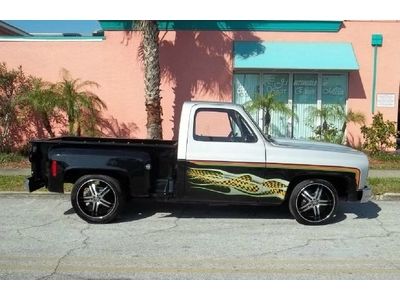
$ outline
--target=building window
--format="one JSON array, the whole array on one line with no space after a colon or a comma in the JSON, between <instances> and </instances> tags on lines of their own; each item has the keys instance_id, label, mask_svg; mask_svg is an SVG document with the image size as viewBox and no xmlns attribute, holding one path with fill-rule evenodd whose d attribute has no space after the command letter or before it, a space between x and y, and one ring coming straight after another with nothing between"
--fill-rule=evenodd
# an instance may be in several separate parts
<instances>
[{"instance_id":1,"label":"building window","mask_svg":"<svg viewBox=\"0 0 400 300\"><path fill-rule=\"evenodd\" d=\"M259 94L264 95L270 93L274 93L276 100L286 103L293 111L298 118L289 118L277 112L272 112L271 117L270 134L274 137L289 137L299 139L308 139L314 137L313 128L321 124L321 119L317 118L312 119L312 111L334 105L340 105L345 108L347 98L348 82L348 78L347 73L311 72L273 72L263 71L258 73L252 72L239 72L234 74L234 85L233 97L235 103L242 104L255 99ZM263 122L261 113L253 113L253 117L261 127ZM340 130L342 126L341 121L336 120L333 125Z\"/></svg>"},{"instance_id":2,"label":"building window","mask_svg":"<svg viewBox=\"0 0 400 300\"><path fill-rule=\"evenodd\" d=\"M328 104L344 104L347 99L347 76L344 74L322 74L322 92L321 99L323 103Z\"/></svg>"},{"instance_id":3,"label":"building window","mask_svg":"<svg viewBox=\"0 0 400 300\"><path fill-rule=\"evenodd\" d=\"M238 104L244 104L249 101L254 100L257 95L261 93L260 88L260 78L259 74L243 73L245 74L235 74L234 79L234 102ZM256 122L260 122L259 114L255 113L251 115Z\"/></svg>"}]
</instances>

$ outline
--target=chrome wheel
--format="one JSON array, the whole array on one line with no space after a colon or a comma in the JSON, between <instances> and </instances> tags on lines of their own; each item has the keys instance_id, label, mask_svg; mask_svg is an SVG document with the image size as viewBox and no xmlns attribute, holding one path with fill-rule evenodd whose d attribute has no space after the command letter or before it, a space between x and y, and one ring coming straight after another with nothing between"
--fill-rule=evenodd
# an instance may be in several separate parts
<instances>
[{"instance_id":1,"label":"chrome wheel","mask_svg":"<svg viewBox=\"0 0 400 300\"><path fill-rule=\"evenodd\" d=\"M80 211L84 214L89 217L96 218L102 218L106 217L112 213L115 209L117 202L117 195L113 187L109 183L104 180L98 179L89 179L81 184L76 194L77 200L77 205Z\"/></svg>"},{"instance_id":2,"label":"chrome wheel","mask_svg":"<svg viewBox=\"0 0 400 300\"><path fill-rule=\"evenodd\" d=\"M297 194L295 202L295 207L298 214L302 219L308 223L321 223L330 218L335 210L337 197L335 193L328 185L321 183L313 182L315 183L310 183L303 187Z\"/></svg>"}]
</instances>

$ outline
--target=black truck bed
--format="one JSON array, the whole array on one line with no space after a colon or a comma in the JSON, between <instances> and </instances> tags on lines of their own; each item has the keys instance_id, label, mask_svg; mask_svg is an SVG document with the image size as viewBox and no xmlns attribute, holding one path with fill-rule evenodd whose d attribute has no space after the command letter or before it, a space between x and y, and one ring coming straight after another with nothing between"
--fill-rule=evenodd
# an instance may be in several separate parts
<instances>
[{"instance_id":1,"label":"black truck bed","mask_svg":"<svg viewBox=\"0 0 400 300\"><path fill-rule=\"evenodd\" d=\"M44 185L51 191L57 192L62 191L62 182L69 182L74 183L81 174L77 170L84 172L99 173L116 171L125 172L131 187L131 193L144 195L155 193L160 189L160 185L165 185L176 177L177 141L137 139L80 137L58 137L49 139L35 140L31 141L30 159L32 167L32 175L29 188L30 192ZM50 177L52 161L57 161L58 170L56 176ZM148 171L145 170L146 160L149 165ZM147 171L148 175L144 176Z\"/></svg>"}]
</instances>

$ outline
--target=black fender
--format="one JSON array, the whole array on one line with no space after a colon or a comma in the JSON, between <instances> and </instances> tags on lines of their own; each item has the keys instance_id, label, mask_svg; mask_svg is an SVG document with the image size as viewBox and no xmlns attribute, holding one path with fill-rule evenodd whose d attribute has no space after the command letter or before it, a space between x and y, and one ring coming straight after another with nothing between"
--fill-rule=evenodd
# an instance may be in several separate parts
<instances>
[{"instance_id":1,"label":"black fender","mask_svg":"<svg viewBox=\"0 0 400 300\"><path fill-rule=\"evenodd\" d=\"M74 183L80 176L91 174L99 174L112 176L120 181L124 187L128 189L131 195L148 195L150 190L150 182L151 160L150 156L147 152L132 150L121 150L102 148L102 149L70 147L54 147L48 153L48 157L50 164L48 186L49 191L61 192L64 182ZM54 161L56 162L57 170L56 174L52 174L51 165Z\"/></svg>"}]
</instances>

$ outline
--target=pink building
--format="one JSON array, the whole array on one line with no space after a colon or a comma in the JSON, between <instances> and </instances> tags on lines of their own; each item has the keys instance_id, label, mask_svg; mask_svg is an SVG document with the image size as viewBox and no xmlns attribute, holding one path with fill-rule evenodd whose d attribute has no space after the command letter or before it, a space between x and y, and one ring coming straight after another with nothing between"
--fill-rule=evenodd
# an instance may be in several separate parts
<instances>
[{"instance_id":1,"label":"pink building","mask_svg":"<svg viewBox=\"0 0 400 300\"><path fill-rule=\"evenodd\" d=\"M258 94L274 93L278 99L293 109L298 118L289 118L274 112L271 117L271 135L280 137L309 138L313 136L312 128L319 124L320 120L309 120L310 107L320 107L335 105L365 114L368 125L371 121L373 113L381 111L386 119L398 122L400 58L400 21L160 21L160 62L162 70L162 84L163 130L165 139L176 139L181 105L186 100L207 100L244 103L253 99ZM145 137L146 114L144 105L143 68L138 54L141 40L140 32L135 31L134 23L129 21L100 21L105 36L80 37L24 36L0 36L0 61L5 61L10 68L22 65L25 72L53 82L59 80L61 67L68 69L74 77L95 81L102 86L95 91L108 106L105 116L114 122L114 134L141 138ZM361 138L359 125L350 124L347 131L348 141L358 144ZM341 129L341 123L335 119L331 125ZM263 115L254 113L254 118L261 123Z\"/></svg>"}]
</instances>

